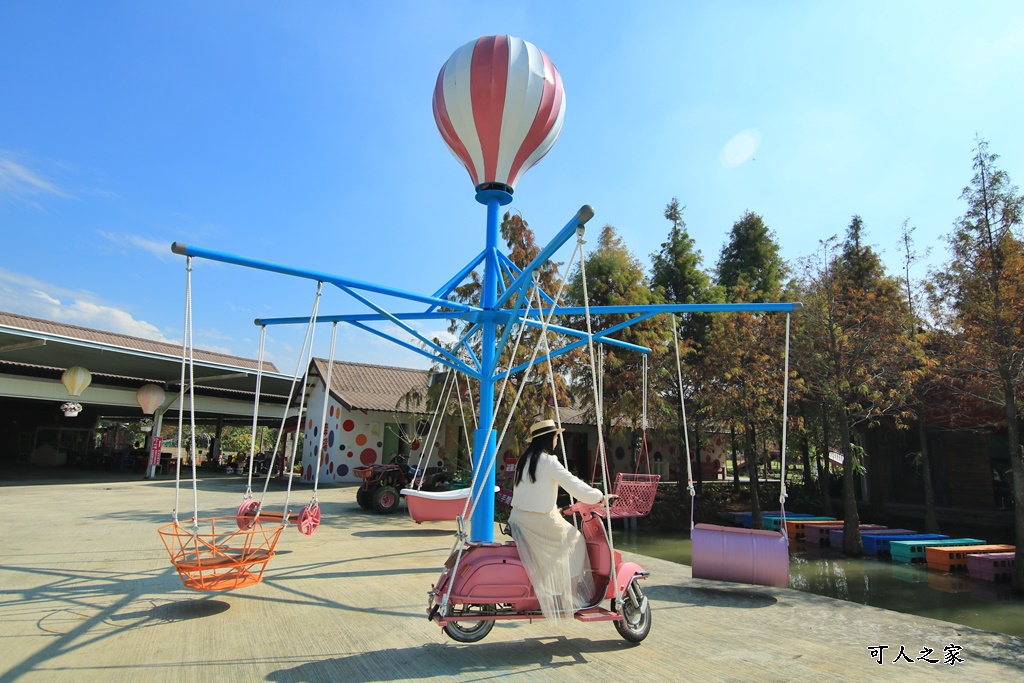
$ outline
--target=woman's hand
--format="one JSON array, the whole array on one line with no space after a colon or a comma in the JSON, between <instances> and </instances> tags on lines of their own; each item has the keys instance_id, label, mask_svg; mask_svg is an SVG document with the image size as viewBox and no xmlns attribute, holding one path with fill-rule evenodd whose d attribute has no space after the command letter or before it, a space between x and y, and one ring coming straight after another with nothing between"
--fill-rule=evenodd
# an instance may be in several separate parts
<instances>
[{"instance_id":1,"label":"woman's hand","mask_svg":"<svg viewBox=\"0 0 1024 683\"><path fill-rule=\"evenodd\" d=\"M609 494L604 496L602 500L602 505L609 505L615 500L620 497L616 494Z\"/></svg>"}]
</instances>

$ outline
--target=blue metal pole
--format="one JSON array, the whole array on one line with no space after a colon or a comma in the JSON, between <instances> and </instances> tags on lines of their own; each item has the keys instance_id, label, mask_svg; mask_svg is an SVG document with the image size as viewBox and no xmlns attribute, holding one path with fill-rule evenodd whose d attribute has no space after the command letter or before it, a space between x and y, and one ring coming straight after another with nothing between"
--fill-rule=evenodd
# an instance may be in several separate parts
<instances>
[{"instance_id":1,"label":"blue metal pole","mask_svg":"<svg viewBox=\"0 0 1024 683\"><path fill-rule=\"evenodd\" d=\"M475 476L472 495L477 504L471 520L470 540L480 542L494 542L494 493L496 465L494 456L496 449L496 433L492 426L494 419L494 375L497 362L495 309L500 273L500 267L497 255L498 243L498 216L500 206L511 202L511 194L501 190L487 189L477 192L476 200L487 206L486 244L485 251L483 285L481 300L483 310L480 321L482 329L481 369L478 428L474 433L473 463Z\"/></svg>"}]
</instances>

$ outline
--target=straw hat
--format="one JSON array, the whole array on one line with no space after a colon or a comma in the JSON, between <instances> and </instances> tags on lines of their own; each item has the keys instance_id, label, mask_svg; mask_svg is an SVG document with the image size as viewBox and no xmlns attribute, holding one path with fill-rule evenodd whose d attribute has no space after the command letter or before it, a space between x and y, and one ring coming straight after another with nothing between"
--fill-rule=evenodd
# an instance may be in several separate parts
<instances>
[{"instance_id":1,"label":"straw hat","mask_svg":"<svg viewBox=\"0 0 1024 683\"><path fill-rule=\"evenodd\" d=\"M549 419L539 421L533 424L530 429L530 440L549 434L559 434L565 431L563 428L558 428L554 420Z\"/></svg>"}]
</instances>

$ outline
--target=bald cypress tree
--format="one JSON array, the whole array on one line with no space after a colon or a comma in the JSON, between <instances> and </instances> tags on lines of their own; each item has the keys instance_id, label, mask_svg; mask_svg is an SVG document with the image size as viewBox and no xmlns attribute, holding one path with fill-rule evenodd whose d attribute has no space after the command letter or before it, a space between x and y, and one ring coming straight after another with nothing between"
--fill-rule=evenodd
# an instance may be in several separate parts
<instances>
[{"instance_id":1,"label":"bald cypress tree","mask_svg":"<svg viewBox=\"0 0 1024 683\"><path fill-rule=\"evenodd\" d=\"M968 204L965 214L956 221L949 241L952 259L943 270L934 275L933 306L945 327L954 334L956 341L952 362L960 374L958 385L968 400L978 400L1000 406L1003 410L1008 440L1008 456L1014 494L1017 556L1012 581L1015 590L1024 592L1024 461L1022 457L1018 407L1024 399L1024 265L1024 239L1021 234L1024 211L1024 199L1007 174L996 165L997 155L989 153L987 141L976 139L973 178L960 197Z\"/></svg>"},{"instance_id":2,"label":"bald cypress tree","mask_svg":"<svg viewBox=\"0 0 1024 683\"><path fill-rule=\"evenodd\" d=\"M705 427L708 399L705 388L709 373L704 353L710 335L712 320L709 314L684 313L677 315L680 344L679 355L684 365L682 373L684 386L680 388L675 365L675 353L670 351L661 363L655 366L652 375L658 386L658 394L667 398L665 418L676 425L679 443L683 444L684 434L679 393L681 388L688 407L693 451L699 454L701 440L700 436ZM683 217L683 207L675 196L665 208L664 217L671 222L671 228L659 251L651 254L652 265L651 284L656 296L666 303L694 304L711 302L716 299L709 275L702 268L702 256L688 232ZM696 473L699 490L702 484L699 468ZM685 448L680 448L681 460L685 453Z\"/></svg>"},{"instance_id":3,"label":"bald cypress tree","mask_svg":"<svg viewBox=\"0 0 1024 683\"><path fill-rule=\"evenodd\" d=\"M771 433L779 425L782 412L781 400L784 319L773 315L742 313L716 316L708 353L708 365L714 368L714 378L708 383L714 386L715 417L727 422L742 439L750 485L751 504L755 527L760 525L761 509L758 466L764 449L758 444L776 440ZM788 268L779 253L779 248L773 233L758 214L748 211L733 225L716 267L717 284L726 301L734 303L759 303L780 301Z\"/></svg>"},{"instance_id":4,"label":"bald cypress tree","mask_svg":"<svg viewBox=\"0 0 1024 683\"><path fill-rule=\"evenodd\" d=\"M589 360L583 356L584 349L573 356L577 366L572 372L578 389L577 396L595 418L602 419L608 435L613 424L624 430L636 431L641 425L643 410L643 357L641 353L613 346L604 346L603 416L598 416L593 405L590 370L584 364ZM644 305L656 302L641 263L627 247L612 225L606 225L601 231L596 247L585 258L587 300L591 306L620 305ZM664 331L653 319L647 319L625 328L613 335L618 339L650 348L656 353L664 350ZM583 304L583 270L578 264L571 276L566 299L576 305ZM592 316L592 328L595 332L612 327L632 318L628 315L605 314ZM582 320L574 320L573 326L583 330L584 325Z\"/></svg>"},{"instance_id":5,"label":"bald cypress tree","mask_svg":"<svg viewBox=\"0 0 1024 683\"><path fill-rule=\"evenodd\" d=\"M805 308L798 318L799 330L797 335L799 371L838 422L840 446L843 454L844 552L857 557L862 553L858 511L855 494L855 478L861 465L858 445L854 443L855 427L864 427L883 416L897 416L905 408L916 366L914 341L906 332L912 324L908 302L903 298L901 282L887 273L879 257L872 248L863 244L863 222L854 215L843 243L837 246L832 239L826 241L820 258L807 260L800 286Z\"/></svg>"},{"instance_id":6,"label":"bald cypress tree","mask_svg":"<svg viewBox=\"0 0 1024 683\"><path fill-rule=\"evenodd\" d=\"M730 292L742 283L747 294L745 298L758 302L773 301L782 289L788 270L779 253L779 247L773 233L758 214L748 211L733 225L728 241L721 252L717 267L717 283Z\"/></svg>"}]
</instances>

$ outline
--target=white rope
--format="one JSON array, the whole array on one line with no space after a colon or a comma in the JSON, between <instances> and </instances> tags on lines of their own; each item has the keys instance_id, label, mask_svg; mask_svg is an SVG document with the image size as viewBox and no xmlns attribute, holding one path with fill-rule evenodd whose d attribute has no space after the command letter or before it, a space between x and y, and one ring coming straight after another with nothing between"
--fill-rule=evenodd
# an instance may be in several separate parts
<instances>
[{"instance_id":1,"label":"white rope","mask_svg":"<svg viewBox=\"0 0 1024 683\"><path fill-rule=\"evenodd\" d=\"M554 378L554 372L550 357L551 352L546 333L542 337L543 346L545 354L548 359L547 364L547 377L551 391L552 403L554 411L556 427L560 429L562 424L560 414L560 407L558 401L556 384ZM562 460L562 464L568 469L568 460L565 445L565 439L559 439ZM538 301L538 307L541 303L539 289L535 289L534 293ZM575 503L575 498L570 494L570 502Z\"/></svg>"},{"instance_id":2,"label":"white rope","mask_svg":"<svg viewBox=\"0 0 1024 683\"><path fill-rule=\"evenodd\" d=\"M261 325L259 350L253 414L253 420L252 435L248 465L248 472L246 489L242 501L252 499L252 482L256 441L261 394L261 382L262 378L265 349L266 333L267 332L266 325Z\"/></svg>"},{"instance_id":3,"label":"white rope","mask_svg":"<svg viewBox=\"0 0 1024 683\"><path fill-rule=\"evenodd\" d=\"M182 454L182 443L186 379L186 367L191 368L191 324L192 320L191 301L191 290L192 256L187 256L186 264L185 308L183 326L182 361L179 388L179 403L177 433L177 451L175 485L175 499L172 517L174 524L178 525L178 515L180 500L180 478ZM194 453L194 428L193 426L190 453ZM193 531L196 531L194 522Z\"/></svg>"},{"instance_id":4,"label":"white rope","mask_svg":"<svg viewBox=\"0 0 1024 683\"><path fill-rule=\"evenodd\" d=\"M642 430L646 431L648 427L648 417L647 410L648 406L647 402L648 382L648 365L647 354L642 355L642 390L643 394L642 399Z\"/></svg>"},{"instance_id":5,"label":"white rope","mask_svg":"<svg viewBox=\"0 0 1024 683\"><path fill-rule=\"evenodd\" d=\"M603 414L599 414L597 420L598 442L602 471L602 487L604 491L604 497L605 517L603 521L608 542L611 565L611 574L610 578L615 588L615 600L620 610L622 604L621 593L616 576L616 570L614 544L611 522L610 501L608 501L608 481L609 477L606 452L603 434ZM602 400L597 396L598 389L598 381L594 350L591 315L590 311L585 264L585 258L581 258L580 263L589 355L589 363L592 379L592 384L595 394L595 406ZM578 229L579 241L583 241Z\"/></svg>"},{"instance_id":6,"label":"white rope","mask_svg":"<svg viewBox=\"0 0 1024 683\"><path fill-rule=\"evenodd\" d=\"M524 321L529 315L533 306L533 295L528 295L525 309L522 318L518 324L518 329L512 351L509 357L509 360L504 369L505 373L495 406L496 411L500 408L510 381L511 375L510 371L518 355L518 351L527 326ZM532 292L536 293L539 288L539 274L534 270ZM537 295L538 303L538 310L540 310L540 297Z\"/></svg>"},{"instance_id":7,"label":"white rope","mask_svg":"<svg viewBox=\"0 0 1024 683\"><path fill-rule=\"evenodd\" d=\"M338 323L334 320L332 328L329 354L325 384L325 396L320 418L320 442L317 447L317 462L314 479L314 483L310 507L316 507L318 503L318 482L323 460L323 452L328 446L326 420L331 394L333 366L335 354L337 328Z\"/></svg>"},{"instance_id":8,"label":"white rope","mask_svg":"<svg viewBox=\"0 0 1024 683\"><path fill-rule=\"evenodd\" d=\"M578 241L572 257L568 263L564 272L559 289L554 298L549 315L545 318L541 309L538 309L542 325L539 338L533 349L530 360L523 373L523 380L520 384L495 447L484 467L474 468L472 489L477 494L467 501L470 519L475 511L478 502L484 492L477 487L478 470L482 472L487 472L493 467L496 460L497 446L503 442L523 392L527 384L539 351L541 340L546 336L548 327L556 312L557 306L566 287L568 281L566 276L577 255L582 253L582 235L578 228ZM493 429L498 407L497 405L486 431L487 434Z\"/></svg>"},{"instance_id":9,"label":"white rope","mask_svg":"<svg viewBox=\"0 0 1024 683\"><path fill-rule=\"evenodd\" d=\"M528 380L539 349L539 338L527 367L524 371L524 378L517 391L504 426L501 437L496 443L496 447L489 458L487 463L480 467L474 467L471 486L471 495L467 499L462 513L458 518L459 529L457 533L457 542L458 550L452 572L452 576L456 576L465 545L458 540L465 540L465 533L463 529L463 520L471 519L484 492L478 485L479 474L490 470L496 460L497 446L503 440L514 413ZM542 327L542 335L546 332L549 321L554 316L557 305L558 297L556 297L550 314L546 319L541 313ZM447 605L454 582L449 582L448 589L441 601L442 608ZM493 429L494 417L493 414L488 432Z\"/></svg>"},{"instance_id":10,"label":"white rope","mask_svg":"<svg viewBox=\"0 0 1024 683\"><path fill-rule=\"evenodd\" d=\"M684 447L687 470L687 489L691 499L691 533L694 527L695 493L689 444L683 385L676 318L674 312L672 316L673 330L673 338L677 370L678 387L684 435Z\"/></svg>"},{"instance_id":11,"label":"white rope","mask_svg":"<svg viewBox=\"0 0 1024 683\"><path fill-rule=\"evenodd\" d=\"M788 496L786 488L786 459L788 424L788 394L789 372L790 330L791 313L787 312L786 321L784 375L783 400L783 414L781 456L780 495L780 530L788 545L788 536L786 524L785 501Z\"/></svg>"},{"instance_id":12,"label":"white rope","mask_svg":"<svg viewBox=\"0 0 1024 683\"><path fill-rule=\"evenodd\" d=\"M603 420L604 413L603 408L605 363L604 362L604 346L600 341L597 345L597 368L598 386L594 401L595 403L595 412L597 421ZM591 483L592 486L597 482L597 467L600 460L600 450L601 446L599 442L595 446L594 459L592 468Z\"/></svg>"},{"instance_id":13,"label":"white rope","mask_svg":"<svg viewBox=\"0 0 1024 683\"><path fill-rule=\"evenodd\" d=\"M472 469L472 451L471 432L469 431L465 416L465 408L463 402L462 391L458 381L458 376L456 373L455 378L455 389L459 402L461 420L464 434L466 438L467 450L470 454L470 463ZM467 379L467 394L469 391Z\"/></svg>"},{"instance_id":14,"label":"white rope","mask_svg":"<svg viewBox=\"0 0 1024 683\"><path fill-rule=\"evenodd\" d=\"M317 291L312 313L310 317L309 330L309 343L305 363L306 371L303 378L302 390L297 415L300 422L305 409L306 387L309 377L309 369L312 358L315 335L315 328L323 285L323 281L318 281ZM286 463L287 477L287 483L285 501L281 525L286 526L288 522L290 498L292 487L295 460L298 452L301 422L296 424L295 437L292 444L291 454Z\"/></svg>"},{"instance_id":15,"label":"white rope","mask_svg":"<svg viewBox=\"0 0 1024 683\"><path fill-rule=\"evenodd\" d=\"M470 407L470 412L474 426L474 430L479 428L476 409L473 402L472 388L468 376L466 382L466 397ZM469 438L467 432L467 442Z\"/></svg>"},{"instance_id":16,"label":"white rope","mask_svg":"<svg viewBox=\"0 0 1024 683\"><path fill-rule=\"evenodd\" d=\"M648 428L648 381L649 375L648 356L645 352L642 357L642 441L641 446L642 452L647 468L647 474L651 476L652 472L650 461L649 452L646 436L646 432ZM640 461L639 454L638 454L635 471L639 475Z\"/></svg>"},{"instance_id":17,"label":"white rope","mask_svg":"<svg viewBox=\"0 0 1024 683\"><path fill-rule=\"evenodd\" d=\"M301 377L305 383L305 372L302 367L306 354L306 346L308 341L311 354L312 344L311 339L323 283L319 281L315 297L311 316L305 332L302 344L290 385L289 393L271 456L260 500L255 515L257 520L262 510L277 461L277 455L283 438L288 417L287 410L291 405L295 394L295 389ZM302 416L302 405L296 416L296 427L295 434L297 442ZM282 517L282 526L287 520L287 499ZM291 479L291 472L289 468L288 477L288 489L290 495ZM308 370L308 359L305 368ZM285 465L289 466L286 460Z\"/></svg>"},{"instance_id":18,"label":"white rope","mask_svg":"<svg viewBox=\"0 0 1024 683\"><path fill-rule=\"evenodd\" d=\"M435 443L439 438L442 420L438 420L438 415L446 415L451 393L454 386L452 381L455 371L450 369L446 376L427 434L427 440L421 450L416 469L424 473L429 465L431 454ZM425 477L424 475L419 475L417 482L416 490L421 490Z\"/></svg>"}]
</instances>

